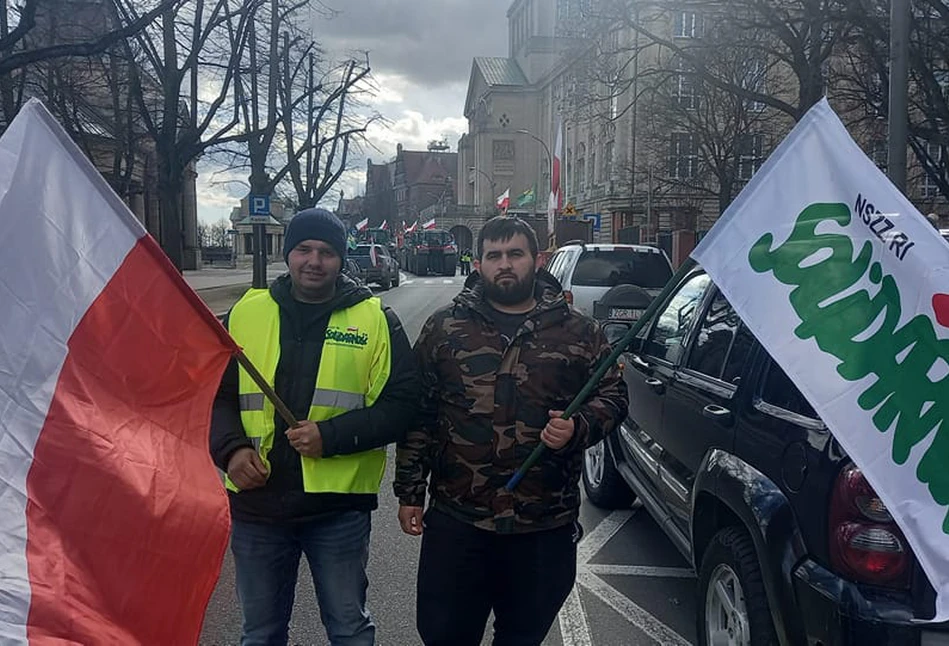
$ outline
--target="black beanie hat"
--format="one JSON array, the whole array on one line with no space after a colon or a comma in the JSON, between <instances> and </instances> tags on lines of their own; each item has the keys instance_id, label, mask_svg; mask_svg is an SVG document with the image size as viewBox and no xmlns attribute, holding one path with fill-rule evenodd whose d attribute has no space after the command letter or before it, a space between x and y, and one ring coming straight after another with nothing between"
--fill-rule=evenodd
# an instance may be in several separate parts
<instances>
[{"instance_id":1,"label":"black beanie hat","mask_svg":"<svg viewBox=\"0 0 949 646\"><path fill-rule=\"evenodd\" d=\"M284 245L284 258L286 263L290 252L301 242L307 240L318 240L326 242L334 248L341 258L345 259L347 244L347 237L345 227L341 221L332 213L322 208L310 208L296 214L291 220L285 232Z\"/></svg>"}]
</instances>

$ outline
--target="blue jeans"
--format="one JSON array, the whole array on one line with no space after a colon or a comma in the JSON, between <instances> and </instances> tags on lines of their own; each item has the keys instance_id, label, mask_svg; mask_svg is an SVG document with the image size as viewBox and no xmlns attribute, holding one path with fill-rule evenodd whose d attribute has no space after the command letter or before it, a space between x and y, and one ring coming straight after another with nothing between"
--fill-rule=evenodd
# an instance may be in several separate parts
<instances>
[{"instance_id":1,"label":"blue jeans","mask_svg":"<svg viewBox=\"0 0 949 646\"><path fill-rule=\"evenodd\" d=\"M367 577L366 572L371 522L369 512L348 511L329 515L325 518L304 523L264 524L233 521L232 526L231 548L235 560L237 591L242 610L243 622L241 646L285 646L288 641L288 627L293 607L300 557L305 553L313 578L322 621L332 646L370 646L374 645L375 627L366 608Z\"/></svg>"}]
</instances>

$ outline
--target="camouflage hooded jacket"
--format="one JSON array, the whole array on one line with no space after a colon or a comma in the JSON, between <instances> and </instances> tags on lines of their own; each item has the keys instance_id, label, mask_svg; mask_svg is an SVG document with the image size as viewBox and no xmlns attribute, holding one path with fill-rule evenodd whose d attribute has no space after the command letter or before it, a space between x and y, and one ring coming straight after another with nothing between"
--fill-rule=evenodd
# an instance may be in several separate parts
<instances>
[{"instance_id":1,"label":"camouflage hooded jacket","mask_svg":"<svg viewBox=\"0 0 949 646\"><path fill-rule=\"evenodd\" d=\"M576 432L570 443L558 451L548 451L512 493L503 487L540 441L539 436L549 419L548 410L565 410L611 349L595 321L568 307L558 282L545 270L537 273L537 306L527 317L508 346L492 320L490 306L483 301L483 284L478 273L471 276L455 301L431 315L415 344L424 382L421 425L398 444L395 492L402 505L424 506L427 481L434 506L460 520L498 533L518 533L558 527L576 520L580 503L579 481L584 449L600 441L625 415L627 403L626 387L616 368L607 372L575 416Z\"/></svg>"}]
</instances>

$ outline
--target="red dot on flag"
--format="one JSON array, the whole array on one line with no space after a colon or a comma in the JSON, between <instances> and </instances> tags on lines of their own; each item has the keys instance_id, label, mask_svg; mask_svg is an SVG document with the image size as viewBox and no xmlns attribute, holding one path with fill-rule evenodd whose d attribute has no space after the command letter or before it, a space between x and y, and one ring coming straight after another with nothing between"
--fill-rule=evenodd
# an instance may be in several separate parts
<instances>
[{"instance_id":1,"label":"red dot on flag","mask_svg":"<svg viewBox=\"0 0 949 646\"><path fill-rule=\"evenodd\" d=\"M934 295L932 299L932 306L938 323L944 327L949 327L949 294L938 293Z\"/></svg>"}]
</instances>

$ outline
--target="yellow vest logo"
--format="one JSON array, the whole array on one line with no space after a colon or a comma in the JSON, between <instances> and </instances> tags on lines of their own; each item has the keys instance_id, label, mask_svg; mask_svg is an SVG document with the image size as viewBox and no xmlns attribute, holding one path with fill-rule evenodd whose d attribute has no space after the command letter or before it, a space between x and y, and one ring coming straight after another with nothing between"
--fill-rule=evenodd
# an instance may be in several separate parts
<instances>
[{"instance_id":1,"label":"yellow vest logo","mask_svg":"<svg viewBox=\"0 0 949 646\"><path fill-rule=\"evenodd\" d=\"M326 340L333 343L335 345L339 345L353 347L364 347L368 345L369 338L368 334L361 332L358 327L350 326L344 329L339 327L332 326L327 329L326 336Z\"/></svg>"}]
</instances>

